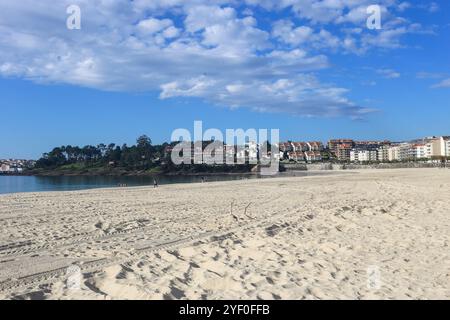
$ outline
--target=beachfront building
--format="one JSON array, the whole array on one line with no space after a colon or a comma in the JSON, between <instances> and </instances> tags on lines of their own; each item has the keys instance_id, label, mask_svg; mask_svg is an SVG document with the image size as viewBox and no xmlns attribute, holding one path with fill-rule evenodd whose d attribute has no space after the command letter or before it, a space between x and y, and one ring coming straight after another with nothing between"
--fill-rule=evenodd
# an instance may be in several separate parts
<instances>
[{"instance_id":1,"label":"beachfront building","mask_svg":"<svg viewBox=\"0 0 450 320\"><path fill-rule=\"evenodd\" d=\"M378 156L377 151L376 149L367 150L367 149L354 149L350 151L350 161L355 162L369 162L376 161L378 160Z\"/></svg>"},{"instance_id":2,"label":"beachfront building","mask_svg":"<svg viewBox=\"0 0 450 320\"><path fill-rule=\"evenodd\" d=\"M338 144L335 154L336 156L339 161L350 161L350 153L353 148L353 144L348 143Z\"/></svg>"},{"instance_id":3,"label":"beachfront building","mask_svg":"<svg viewBox=\"0 0 450 320\"><path fill-rule=\"evenodd\" d=\"M350 149L351 149L355 146L355 142L353 140L349 139L331 139L333 140L329 140L328 145L329 150L335 154L337 157L338 148L342 145L346 145L346 146L350 145L351 146Z\"/></svg>"},{"instance_id":4,"label":"beachfront building","mask_svg":"<svg viewBox=\"0 0 450 320\"><path fill-rule=\"evenodd\" d=\"M445 154L446 157L450 157L450 137L446 137L449 139L445 140L445 146L444 144L445 150L444 148Z\"/></svg>"},{"instance_id":5,"label":"beachfront building","mask_svg":"<svg viewBox=\"0 0 450 320\"><path fill-rule=\"evenodd\" d=\"M381 146L388 145L391 143L387 141L355 141L354 146L355 149L364 150L370 150L379 148Z\"/></svg>"},{"instance_id":6,"label":"beachfront building","mask_svg":"<svg viewBox=\"0 0 450 320\"><path fill-rule=\"evenodd\" d=\"M431 158L433 153L433 143L429 142L425 144L425 152L428 158Z\"/></svg>"},{"instance_id":7,"label":"beachfront building","mask_svg":"<svg viewBox=\"0 0 450 320\"><path fill-rule=\"evenodd\" d=\"M312 142L307 142L307 145L309 149L309 151L319 152L324 150L324 146L323 146L322 142L314 141Z\"/></svg>"},{"instance_id":8,"label":"beachfront building","mask_svg":"<svg viewBox=\"0 0 450 320\"><path fill-rule=\"evenodd\" d=\"M291 143L292 142L282 142L279 144L279 148L280 158L281 160L288 159L289 159L289 155L288 154L293 151L293 147Z\"/></svg>"},{"instance_id":9,"label":"beachfront building","mask_svg":"<svg viewBox=\"0 0 450 320\"><path fill-rule=\"evenodd\" d=\"M422 159L429 158L430 156L427 151L428 150L427 145L428 144L415 144L412 146L413 150L413 157L416 159Z\"/></svg>"},{"instance_id":10,"label":"beachfront building","mask_svg":"<svg viewBox=\"0 0 450 320\"><path fill-rule=\"evenodd\" d=\"M408 143L401 143L399 146L399 153L400 161L404 161L413 160L415 159L415 152L412 144Z\"/></svg>"},{"instance_id":11,"label":"beachfront building","mask_svg":"<svg viewBox=\"0 0 450 320\"><path fill-rule=\"evenodd\" d=\"M24 171L25 169L34 167L36 163L37 162L33 160L13 159L0 159L0 173L20 173Z\"/></svg>"},{"instance_id":12,"label":"beachfront building","mask_svg":"<svg viewBox=\"0 0 450 320\"><path fill-rule=\"evenodd\" d=\"M295 161L304 161L305 159L304 152L311 151L311 147L309 143L303 142L284 142L279 144L280 154L280 159L287 159ZM323 149L323 145L319 142L315 142L312 147L318 150Z\"/></svg>"},{"instance_id":13,"label":"beachfront building","mask_svg":"<svg viewBox=\"0 0 450 320\"><path fill-rule=\"evenodd\" d=\"M288 156L289 160L299 162L305 162L304 153L300 151L292 151L288 153Z\"/></svg>"},{"instance_id":14,"label":"beachfront building","mask_svg":"<svg viewBox=\"0 0 450 320\"><path fill-rule=\"evenodd\" d=\"M304 153L306 161L309 163L318 161L322 161L322 156L320 152L318 151L307 151Z\"/></svg>"},{"instance_id":15,"label":"beachfront building","mask_svg":"<svg viewBox=\"0 0 450 320\"><path fill-rule=\"evenodd\" d=\"M400 161L400 148L398 145L394 145L390 147L389 146L388 153L388 161Z\"/></svg>"},{"instance_id":16,"label":"beachfront building","mask_svg":"<svg viewBox=\"0 0 450 320\"><path fill-rule=\"evenodd\" d=\"M355 162L359 161L359 157L358 154L359 152L354 149L353 148L350 152L350 160L351 162Z\"/></svg>"},{"instance_id":17,"label":"beachfront building","mask_svg":"<svg viewBox=\"0 0 450 320\"><path fill-rule=\"evenodd\" d=\"M293 151L293 147L291 143L292 142L282 142L279 144L279 148L280 152L288 152Z\"/></svg>"},{"instance_id":18,"label":"beachfront building","mask_svg":"<svg viewBox=\"0 0 450 320\"><path fill-rule=\"evenodd\" d=\"M3 164L5 163L1 164L0 168L0 172L3 173L8 173L10 170L10 166L7 164Z\"/></svg>"},{"instance_id":19,"label":"beachfront building","mask_svg":"<svg viewBox=\"0 0 450 320\"><path fill-rule=\"evenodd\" d=\"M430 158L436 158L449 156L449 145L450 137L432 137L430 138L425 138L426 141L427 139L427 152L430 156Z\"/></svg>"},{"instance_id":20,"label":"beachfront building","mask_svg":"<svg viewBox=\"0 0 450 320\"><path fill-rule=\"evenodd\" d=\"M355 162L374 162L378 161L381 162L389 160L389 153L390 141L355 141L355 147L351 150L350 155L350 161Z\"/></svg>"},{"instance_id":21,"label":"beachfront building","mask_svg":"<svg viewBox=\"0 0 450 320\"><path fill-rule=\"evenodd\" d=\"M295 152L305 152L310 150L308 144L304 142L292 142L293 150Z\"/></svg>"},{"instance_id":22,"label":"beachfront building","mask_svg":"<svg viewBox=\"0 0 450 320\"><path fill-rule=\"evenodd\" d=\"M389 161L389 150L390 146L388 145L383 145L377 148L377 160L380 162L384 162Z\"/></svg>"},{"instance_id":23,"label":"beachfront building","mask_svg":"<svg viewBox=\"0 0 450 320\"><path fill-rule=\"evenodd\" d=\"M391 161L403 161L414 160L416 151L411 143L400 143L400 144L392 145L388 150L388 160Z\"/></svg>"},{"instance_id":24,"label":"beachfront building","mask_svg":"<svg viewBox=\"0 0 450 320\"><path fill-rule=\"evenodd\" d=\"M9 172L12 173L21 173L23 172L23 168L21 167L13 166L15 167L10 167L10 168Z\"/></svg>"},{"instance_id":25,"label":"beachfront building","mask_svg":"<svg viewBox=\"0 0 450 320\"><path fill-rule=\"evenodd\" d=\"M350 161L350 151L355 147L355 143L353 140L349 139L331 139L333 140L329 140L328 145L329 150L334 154L339 161Z\"/></svg>"}]
</instances>

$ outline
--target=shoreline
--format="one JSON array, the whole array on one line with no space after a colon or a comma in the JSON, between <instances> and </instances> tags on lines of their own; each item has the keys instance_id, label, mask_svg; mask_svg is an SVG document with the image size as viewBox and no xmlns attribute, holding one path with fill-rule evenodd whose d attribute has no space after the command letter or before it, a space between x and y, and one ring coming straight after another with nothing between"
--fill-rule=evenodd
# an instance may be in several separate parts
<instances>
[{"instance_id":1,"label":"shoreline","mask_svg":"<svg viewBox=\"0 0 450 320\"><path fill-rule=\"evenodd\" d=\"M184 177L185 178L198 178L199 180L193 181L189 180L183 181L158 181L159 187L162 187L178 185L190 185L205 184L210 185L216 183L221 183L225 182L258 180L267 179L300 178L303 178L311 176L320 176L344 174L353 174L357 172L346 171L328 171L313 170L309 171L294 171L282 172L272 176L264 176L255 173L243 174L227 174L217 175L213 174L207 175L187 175L165 176L168 178ZM145 187L153 188L153 181L152 177L144 177L140 176L136 177L130 176L123 176L119 177L109 176L62 176L68 178L125 178L116 184L109 184L78 187L70 188L72 186L69 184L69 188L58 188L57 184L55 188L48 188L23 190L19 190L12 192L2 192L0 189L0 196L36 193L67 192L86 191L107 189L110 190L116 189L147 188ZM147 183L131 181L126 181L127 178L131 179L136 178L148 178ZM219 178L218 180L207 180L212 177ZM238 177L235 179L225 179L225 177ZM55 177L44 176L40 178L53 178ZM206 178L204 182L199 179L202 177ZM37 177L35 176L26 176L29 177ZM24 177L22 176L14 176L17 177Z\"/></svg>"},{"instance_id":2,"label":"shoreline","mask_svg":"<svg viewBox=\"0 0 450 320\"><path fill-rule=\"evenodd\" d=\"M280 163L283 167L279 173L295 171L345 171L368 170L410 169L441 168L450 168L450 162L446 167L441 163L406 162L400 163L383 163L369 164L347 163ZM152 173L135 171L129 172L124 171L114 172L95 173L85 172L68 172L49 171L40 173L27 172L19 173L0 173L0 176L24 176L47 177L108 177L134 177L183 176L189 177L202 176L222 176L245 175L257 175L260 173L256 171L230 172L195 172L191 173L187 172L180 172Z\"/></svg>"},{"instance_id":3,"label":"shoreline","mask_svg":"<svg viewBox=\"0 0 450 320\"><path fill-rule=\"evenodd\" d=\"M205 173L197 172L190 173L188 172L156 172L152 173L139 171L132 171L128 172L124 171L112 172L113 171L105 172L62 172L57 170L55 171L38 172L8 173L4 174L0 172L0 176L4 175L7 176L27 176L48 177L71 176L86 176L109 177L145 177L168 176L186 176L219 175L243 175L247 174L250 175L254 174L258 174L258 172L249 171L237 172L203 172Z\"/></svg>"},{"instance_id":4,"label":"shoreline","mask_svg":"<svg viewBox=\"0 0 450 320\"><path fill-rule=\"evenodd\" d=\"M258 172L220 172L216 173L212 172L204 173L157 173L153 174L145 173L137 173L115 174L100 174L78 173L49 173L51 172L43 174L26 173L18 174L20 173L4 174L0 173L0 176L21 176L44 177L147 177L170 176L208 176L215 175L213 176L252 175L258 175Z\"/></svg>"}]
</instances>

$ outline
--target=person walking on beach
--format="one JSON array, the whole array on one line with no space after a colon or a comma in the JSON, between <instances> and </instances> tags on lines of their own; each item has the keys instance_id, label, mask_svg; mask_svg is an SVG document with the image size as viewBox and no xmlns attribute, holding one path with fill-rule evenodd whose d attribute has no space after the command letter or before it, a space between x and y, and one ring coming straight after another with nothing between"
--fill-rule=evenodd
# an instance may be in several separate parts
<instances>
[{"instance_id":1,"label":"person walking on beach","mask_svg":"<svg viewBox=\"0 0 450 320\"><path fill-rule=\"evenodd\" d=\"M154 188L157 188L158 187L158 183L156 179L153 179Z\"/></svg>"}]
</instances>

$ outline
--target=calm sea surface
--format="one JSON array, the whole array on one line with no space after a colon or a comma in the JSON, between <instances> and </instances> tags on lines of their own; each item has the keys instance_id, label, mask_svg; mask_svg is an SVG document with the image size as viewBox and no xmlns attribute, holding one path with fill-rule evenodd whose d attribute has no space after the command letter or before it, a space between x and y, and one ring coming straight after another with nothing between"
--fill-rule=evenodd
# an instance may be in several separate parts
<instances>
[{"instance_id":1,"label":"calm sea surface","mask_svg":"<svg viewBox=\"0 0 450 320\"><path fill-rule=\"evenodd\" d=\"M76 176L54 177L18 176L8 176L0 175L0 194L27 192L56 191L65 191L112 187L116 187L120 184L125 184L128 186L142 186L153 185L153 177L118 177L96 176ZM178 183L200 183L202 176L160 176L156 178L160 185ZM255 175L209 175L205 177L206 182L211 181L220 181L249 179L257 179L262 177ZM301 172L297 172L297 176L311 175L311 173Z\"/></svg>"}]
</instances>

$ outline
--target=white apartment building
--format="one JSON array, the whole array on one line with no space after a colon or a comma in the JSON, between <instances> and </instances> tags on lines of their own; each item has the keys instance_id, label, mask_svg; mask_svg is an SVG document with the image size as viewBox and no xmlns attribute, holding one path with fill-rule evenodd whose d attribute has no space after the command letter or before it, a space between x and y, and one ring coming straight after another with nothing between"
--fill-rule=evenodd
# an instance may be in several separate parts
<instances>
[{"instance_id":1,"label":"white apartment building","mask_svg":"<svg viewBox=\"0 0 450 320\"><path fill-rule=\"evenodd\" d=\"M425 144L425 153L428 158L432 158L431 157L433 154L433 143L430 142Z\"/></svg>"},{"instance_id":2,"label":"white apartment building","mask_svg":"<svg viewBox=\"0 0 450 320\"><path fill-rule=\"evenodd\" d=\"M295 161L298 162L303 162L305 160L304 153L300 151L292 151L288 153L288 156L289 160Z\"/></svg>"},{"instance_id":3,"label":"white apartment building","mask_svg":"<svg viewBox=\"0 0 450 320\"><path fill-rule=\"evenodd\" d=\"M403 143L393 146L389 147L387 153L387 160L392 161L401 161L417 159L431 159L435 157L439 157L450 156L450 139L445 137L433 137L424 139L426 143L412 145L409 143ZM383 156L380 155L380 148L379 151L379 161Z\"/></svg>"},{"instance_id":4,"label":"white apartment building","mask_svg":"<svg viewBox=\"0 0 450 320\"><path fill-rule=\"evenodd\" d=\"M439 137L430 141L432 152L431 156L438 157L450 157L450 137Z\"/></svg>"},{"instance_id":5,"label":"white apartment building","mask_svg":"<svg viewBox=\"0 0 450 320\"><path fill-rule=\"evenodd\" d=\"M377 150L356 150L354 149L350 151L350 161L354 162L358 162L377 161L378 157Z\"/></svg>"},{"instance_id":6,"label":"white apartment building","mask_svg":"<svg viewBox=\"0 0 450 320\"><path fill-rule=\"evenodd\" d=\"M323 151L324 149L324 147L322 143L317 141L313 141L311 142L307 142L307 145L309 149L309 151Z\"/></svg>"},{"instance_id":7,"label":"white apartment building","mask_svg":"<svg viewBox=\"0 0 450 320\"><path fill-rule=\"evenodd\" d=\"M304 142L292 142L293 150L293 151L298 152L305 152L310 150L310 146L306 143Z\"/></svg>"},{"instance_id":8,"label":"white apartment building","mask_svg":"<svg viewBox=\"0 0 450 320\"><path fill-rule=\"evenodd\" d=\"M317 151L308 151L304 153L306 160L310 163L316 161L321 161L322 159L321 153Z\"/></svg>"},{"instance_id":9,"label":"white apartment building","mask_svg":"<svg viewBox=\"0 0 450 320\"><path fill-rule=\"evenodd\" d=\"M1 164L0 168L0 172L9 172L10 170L10 166L6 164Z\"/></svg>"},{"instance_id":10,"label":"white apartment building","mask_svg":"<svg viewBox=\"0 0 450 320\"><path fill-rule=\"evenodd\" d=\"M377 149L377 160L381 162L384 162L389 160L389 146L386 146L386 145Z\"/></svg>"},{"instance_id":11,"label":"white apartment building","mask_svg":"<svg viewBox=\"0 0 450 320\"><path fill-rule=\"evenodd\" d=\"M357 151L355 150L351 150L350 153L350 161L353 162L358 161L357 158L358 158Z\"/></svg>"},{"instance_id":12,"label":"white apartment building","mask_svg":"<svg viewBox=\"0 0 450 320\"><path fill-rule=\"evenodd\" d=\"M446 157L450 157L450 138L446 140L445 141L445 146L444 144L445 150L445 155Z\"/></svg>"},{"instance_id":13,"label":"white apartment building","mask_svg":"<svg viewBox=\"0 0 450 320\"><path fill-rule=\"evenodd\" d=\"M398 146L391 146L388 150L388 161L400 161L400 146L396 145Z\"/></svg>"},{"instance_id":14,"label":"white apartment building","mask_svg":"<svg viewBox=\"0 0 450 320\"><path fill-rule=\"evenodd\" d=\"M431 138L427 138L426 148L426 152L429 158L436 157L442 157L449 156L449 151L450 151L449 147L450 137L435 137Z\"/></svg>"},{"instance_id":15,"label":"white apartment building","mask_svg":"<svg viewBox=\"0 0 450 320\"><path fill-rule=\"evenodd\" d=\"M430 158L430 154L428 153L428 149L427 144L415 144L417 145L413 145L413 155L415 159L421 159Z\"/></svg>"},{"instance_id":16,"label":"white apartment building","mask_svg":"<svg viewBox=\"0 0 450 320\"><path fill-rule=\"evenodd\" d=\"M415 158L415 151L413 147L414 146L409 143L403 143L393 146L391 146L388 150L388 160L391 161L400 161L411 160Z\"/></svg>"},{"instance_id":17,"label":"white apartment building","mask_svg":"<svg viewBox=\"0 0 450 320\"><path fill-rule=\"evenodd\" d=\"M279 144L279 148L280 152L288 152L293 151L293 147L291 143L289 142L283 142Z\"/></svg>"},{"instance_id":18,"label":"white apartment building","mask_svg":"<svg viewBox=\"0 0 450 320\"><path fill-rule=\"evenodd\" d=\"M400 155L400 160L413 160L415 157L413 145L409 143L404 143L400 144L400 152L399 157Z\"/></svg>"}]
</instances>

